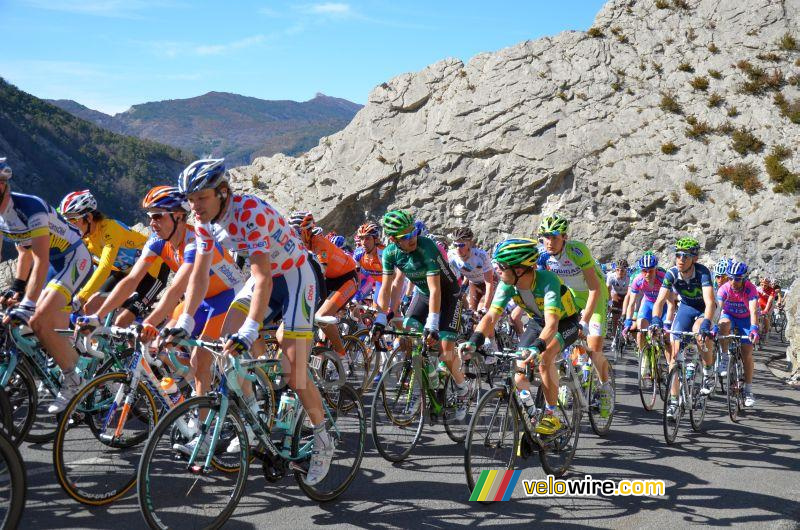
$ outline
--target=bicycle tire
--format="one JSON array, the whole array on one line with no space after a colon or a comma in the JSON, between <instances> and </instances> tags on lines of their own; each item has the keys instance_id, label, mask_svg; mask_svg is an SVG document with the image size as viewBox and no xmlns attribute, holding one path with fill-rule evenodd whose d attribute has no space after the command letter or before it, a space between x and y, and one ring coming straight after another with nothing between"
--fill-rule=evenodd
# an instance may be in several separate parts
<instances>
[{"instance_id":1,"label":"bicycle tire","mask_svg":"<svg viewBox=\"0 0 800 530\"><path fill-rule=\"evenodd\" d=\"M7 506L0 515L0 528L7 529L13 529L18 528L25 508L27 491L27 478L24 462L18 449L6 432L0 431L0 480L9 490Z\"/></svg>"},{"instance_id":2,"label":"bicycle tire","mask_svg":"<svg viewBox=\"0 0 800 530\"><path fill-rule=\"evenodd\" d=\"M602 392L599 373L595 365L592 366L592 374L589 381L589 402L588 413L590 425L595 434L602 437L608 434L612 424L616 409L615 403L616 393L616 387L614 370L612 363L608 363L609 377L612 390L612 409L607 418L602 417L600 408L595 409L593 405L595 401L595 388L598 392L597 403L601 407L599 393Z\"/></svg>"},{"instance_id":3,"label":"bicycle tire","mask_svg":"<svg viewBox=\"0 0 800 530\"><path fill-rule=\"evenodd\" d=\"M472 415L481 397L481 380L479 368L476 364L469 361L463 364L465 380L469 386L468 394L467 411L466 415L463 421L459 421L455 419L455 414L457 406L456 388L455 383L451 375L448 375L444 382L444 403L445 407L443 415L443 424L446 432L451 440L457 443L464 442Z\"/></svg>"},{"instance_id":4,"label":"bicycle tire","mask_svg":"<svg viewBox=\"0 0 800 530\"><path fill-rule=\"evenodd\" d=\"M367 351L366 345L357 337L353 335L344 335L341 339L348 357L349 355L350 362L346 370L350 372L347 376L346 380L360 396L363 394L367 386L367 377L372 373L371 358Z\"/></svg>"},{"instance_id":5,"label":"bicycle tire","mask_svg":"<svg viewBox=\"0 0 800 530\"><path fill-rule=\"evenodd\" d=\"M652 411L655 406L656 401L659 394L658 369L657 363L654 367L653 362L654 355L652 346L647 345L641 353L639 357L638 378L638 391L643 407L646 411ZM645 376L641 376L644 371Z\"/></svg>"},{"instance_id":6,"label":"bicycle tire","mask_svg":"<svg viewBox=\"0 0 800 530\"><path fill-rule=\"evenodd\" d=\"M511 404L511 397L506 386L496 386L485 393L478 403L467 432L464 447L464 466L469 492L473 490L482 471L497 469L514 469L520 442L521 420L516 406ZM481 456L484 449L487 455ZM492 432L497 433L493 438Z\"/></svg>"},{"instance_id":7,"label":"bicycle tire","mask_svg":"<svg viewBox=\"0 0 800 530\"><path fill-rule=\"evenodd\" d=\"M425 421L426 397L422 387L421 378L416 372L410 359L405 359L395 363L385 370L376 388L371 408L371 424L373 443L381 456L391 462L404 461L419 441ZM386 442L386 437L396 430L398 436L403 435L403 441Z\"/></svg>"},{"instance_id":8,"label":"bicycle tire","mask_svg":"<svg viewBox=\"0 0 800 530\"><path fill-rule=\"evenodd\" d=\"M336 449L328 473L322 482L312 486L305 483L303 479L305 473L295 469L294 476L301 490L310 498L318 502L327 502L335 499L342 495L357 476L362 461L366 443L366 415L359 395L350 385L344 384L339 390L335 407L330 409L331 415L326 415L326 427ZM293 456L297 455L304 440L313 439L314 435L313 428L307 418L306 410L301 410L292 439L291 451ZM349 459L344 459L341 449L355 447L355 451ZM341 466L345 473L338 473ZM347 465L347 460L353 460Z\"/></svg>"},{"instance_id":9,"label":"bicycle tire","mask_svg":"<svg viewBox=\"0 0 800 530\"><path fill-rule=\"evenodd\" d=\"M660 349L656 351L657 358L656 362L657 370L659 394L662 401L666 401L668 393L668 385L667 379L669 375L669 365L666 359L665 353Z\"/></svg>"},{"instance_id":10,"label":"bicycle tire","mask_svg":"<svg viewBox=\"0 0 800 530\"><path fill-rule=\"evenodd\" d=\"M742 412L743 375L739 373L739 364L738 355L732 353L729 363L727 379L728 389L726 396L727 407L729 416L733 422L738 423Z\"/></svg>"},{"instance_id":11,"label":"bicycle tire","mask_svg":"<svg viewBox=\"0 0 800 530\"><path fill-rule=\"evenodd\" d=\"M545 473L557 477L563 476L568 470L574 458L579 440L582 411L580 403L579 391L571 385L562 385L568 392L567 396L558 400L555 412L564 428L553 435L547 436L542 435L539 447L539 453L541 465ZM539 385L535 403L540 412L539 421L544 413L545 400L543 387Z\"/></svg>"},{"instance_id":12,"label":"bicycle tire","mask_svg":"<svg viewBox=\"0 0 800 530\"><path fill-rule=\"evenodd\" d=\"M249 465L250 451L244 424L234 404L230 403L224 422L235 430L233 434L240 439L241 452L233 457L239 461L235 468L238 472L234 478L231 473L210 471L195 473L186 466L185 459L175 460L175 451L172 447L172 430L177 427L177 421L183 421L185 415L196 416L195 408L219 412L219 397L215 395L193 397L178 405L162 418L145 445L137 472L137 491L140 510L149 527L163 529L181 527L220 528L234 512L244 491ZM193 496L212 492L211 480L218 479L233 483L229 494L227 486L223 488L226 493L221 495L224 503L222 508L212 508L206 521L198 522L190 520L186 513L174 513L166 508L155 513L155 503L175 501L176 509L186 509L194 500ZM156 477L161 473L154 474L154 467L163 461L171 470L171 476ZM152 492L157 481L164 490L158 494ZM215 453L219 454L223 440L219 439ZM195 487L199 481L205 482L201 486ZM163 445L165 434L167 443ZM203 463L198 459L197 464Z\"/></svg>"},{"instance_id":13,"label":"bicycle tire","mask_svg":"<svg viewBox=\"0 0 800 530\"><path fill-rule=\"evenodd\" d=\"M667 409L671 400L671 396L664 400L663 413L663 430L666 441L668 445L672 445L675 441L679 430L680 422L683 412L683 406L680 402L681 383L681 366L677 364L671 368L668 375L666 388L669 392L673 385L673 380L677 380L678 386L678 400L679 404L677 408L675 418L671 420L667 418Z\"/></svg>"},{"instance_id":14,"label":"bicycle tire","mask_svg":"<svg viewBox=\"0 0 800 530\"><path fill-rule=\"evenodd\" d=\"M0 388L0 428L11 438L13 443L18 446L17 441L13 439L14 431L11 405L7 394L4 389Z\"/></svg>"},{"instance_id":15,"label":"bicycle tire","mask_svg":"<svg viewBox=\"0 0 800 530\"><path fill-rule=\"evenodd\" d=\"M13 439L17 445L23 440L32 441L27 438L35 420L38 406L38 393L35 379L26 364L18 364L5 389L9 398L14 429Z\"/></svg>"},{"instance_id":16,"label":"bicycle tire","mask_svg":"<svg viewBox=\"0 0 800 530\"><path fill-rule=\"evenodd\" d=\"M691 379L687 381L687 394L691 396L691 405L689 409L690 422L693 430L698 433L701 429L703 420L705 415L708 396L702 395L701 391L704 376L700 360L698 357L697 366Z\"/></svg>"}]
</instances>

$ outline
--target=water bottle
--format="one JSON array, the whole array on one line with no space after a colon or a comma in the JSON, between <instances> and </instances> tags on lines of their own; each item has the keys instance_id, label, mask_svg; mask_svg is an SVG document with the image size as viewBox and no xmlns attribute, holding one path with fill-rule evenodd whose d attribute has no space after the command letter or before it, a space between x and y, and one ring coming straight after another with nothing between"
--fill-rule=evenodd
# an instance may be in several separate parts
<instances>
[{"instance_id":1,"label":"water bottle","mask_svg":"<svg viewBox=\"0 0 800 530\"><path fill-rule=\"evenodd\" d=\"M695 369L695 367L694 363L690 361L686 365L686 379L690 381L693 377Z\"/></svg>"},{"instance_id":2,"label":"water bottle","mask_svg":"<svg viewBox=\"0 0 800 530\"><path fill-rule=\"evenodd\" d=\"M84 356L79 356L78 359L75 370L77 374L82 376L86 372L91 361L91 358Z\"/></svg>"},{"instance_id":3,"label":"water bottle","mask_svg":"<svg viewBox=\"0 0 800 530\"><path fill-rule=\"evenodd\" d=\"M426 373L430 387L434 390L438 388L439 378L437 369L435 364L429 361L426 365Z\"/></svg>"},{"instance_id":4,"label":"water bottle","mask_svg":"<svg viewBox=\"0 0 800 530\"><path fill-rule=\"evenodd\" d=\"M530 391L523 389L518 392L518 395L521 403L522 403L524 412L529 422L533 423L535 420L537 411L534 402L533 398Z\"/></svg>"},{"instance_id":5,"label":"water bottle","mask_svg":"<svg viewBox=\"0 0 800 530\"><path fill-rule=\"evenodd\" d=\"M294 412L296 405L296 397L293 392L286 392L282 394L279 406L276 427L284 431L283 447L287 448L291 446L292 436L292 423L294 416Z\"/></svg>"},{"instance_id":6,"label":"water bottle","mask_svg":"<svg viewBox=\"0 0 800 530\"><path fill-rule=\"evenodd\" d=\"M170 377L165 377L160 383L161 388L168 394L174 406L180 403L185 399L182 394L179 390L177 385L174 379Z\"/></svg>"}]
</instances>

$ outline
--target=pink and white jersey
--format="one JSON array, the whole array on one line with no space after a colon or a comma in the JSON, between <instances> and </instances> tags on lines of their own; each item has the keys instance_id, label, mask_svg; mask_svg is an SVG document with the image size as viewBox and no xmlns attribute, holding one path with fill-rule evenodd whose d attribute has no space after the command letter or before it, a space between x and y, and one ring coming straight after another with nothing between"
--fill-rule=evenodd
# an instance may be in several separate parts
<instances>
[{"instance_id":1,"label":"pink and white jersey","mask_svg":"<svg viewBox=\"0 0 800 530\"><path fill-rule=\"evenodd\" d=\"M735 291L732 280L720 287L717 293L717 299L721 306L723 312L727 315L736 318L749 318L750 313L749 308L749 302L758 299L758 291L754 284L746 280L741 290Z\"/></svg>"},{"instance_id":2,"label":"pink and white jersey","mask_svg":"<svg viewBox=\"0 0 800 530\"><path fill-rule=\"evenodd\" d=\"M636 295L641 292L646 300L649 302L655 302L658 296L665 275L665 271L661 269L657 269L653 285L648 284L647 280L644 274L640 273L633 281L630 287L632 294Z\"/></svg>"},{"instance_id":3,"label":"pink and white jersey","mask_svg":"<svg viewBox=\"0 0 800 530\"><path fill-rule=\"evenodd\" d=\"M215 241L230 251L249 256L267 253L270 259L273 278L280 276L285 272L301 266L307 260L301 241L294 230L277 210L260 198L250 195L234 195L223 218L214 223L202 224L196 228L198 253L207 254L213 251Z\"/></svg>"}]
</instances>

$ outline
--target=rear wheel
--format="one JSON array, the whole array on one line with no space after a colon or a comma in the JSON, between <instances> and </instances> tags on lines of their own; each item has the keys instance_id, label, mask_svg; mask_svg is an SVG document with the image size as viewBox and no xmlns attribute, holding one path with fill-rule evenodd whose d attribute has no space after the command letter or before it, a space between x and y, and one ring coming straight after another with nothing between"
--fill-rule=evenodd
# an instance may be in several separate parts
<instances>
[{"instance_id":1,"label":"rear wheel","mask_svg":"<svg viewBox=\"0 0 800 530\"><path fill-rule=\"evenodd\" d=\"M545 473L559 477L566 473L573 459L577 448L580 431L581 411L580 400L577 389L570 385L564 385L559 388L559 396L554 414L560 421L562 428L557 432L551 435L539 435L541 443L539 450L541 464ZM541 411L538 418L540 421L544 413L545 404L543 387L539 386L535 403L537 408Z\"/></svg>"},{"instance_id":2,"label":"rear wheel","mask_svg":"<svg viewBox=\"0 0 800 530\"><path fill-rule=\"evenodd\" d=\"M38 406L38 397L37 384L27 366L19 363L11 376L5 390L9 400L11 417L12 429L11 437L15 444L19 445L23 439L27 439L28 434L33 424Z\"/></svg>"},{"instance_id":3,"label":"rear wheel","mask_svg":"<svg viewBox=\"0 0 800 530\"><path fill-rule=\"evenodd\" d=\"M697 432L700 431L705 414L708 396L702 394L701 389L703 385L703 379L704 377L701 362L698 360L696 368L690 380L687 380L687 395L691 396L691 407L689 407L689 412L690 420L693 430Z\"/></svg>"},{"instance_id":4,"label":"rear wheel","mask_svg":"<svg viewBox=\"0 0 800 530\"><path fill-rule=\"evenodd\" d=\"M683 411L683 407L680 403L679 397L676 397L677 407L673 418L668 418L668 410L673 398L670 394L664 401L663 414L663 427L665 439L670 446L676 439ZM678 396L680 396L680 389L681 371L680 366L676 364L669 372L666 387L668 395L674 384L678 389Z\"/></svg>"},{"instance_id":5,"label":"rear wheel","mask_svg":"<svg viewBox=\"0 0 800 530\"><path fill-rule=\"evenodd\" d=\"M727 406L730 418L733 422L738 422L741 416L743 399L743 388L744 382L743 375L740 371L740 365L737 356L732 354L729 363L727 378Z\"/></svg>"},{"instance_id":6,"label":"rear wheel","mask_svg":"<svg viewBox=\"0 0 800 530\"><path fill-rule=\"evenodd\" d=\"M648 344L639 356L638 388L641 401L645 410L649 411L653 410L659 393L658 389L659 385L657 374L658 370L657 366L653 366L653 347Z\"/></svg>"},{"instance_id":7,"label":"rear wheel","mask_svg":"<svg viewBox=\"0 0 800 530\"><path fill-rule=\"evenodd\" d=\"M597 367L593 365L588 391L589 395L589 403L588 412L591 428L599 436L604 436L608 434L612 423L615 411L615 407L616 387L613 367L611 363L607 363L609 374L610 397L605 398L610 400L610 409L604 417L602 409L603 385L600 380Z\"/></svg>"},{"instance_id":8,"label":"rear wheel","mask_svg":"<svg viewBox=\"0 0 800 530\"><path fill-rule=\"evenodd\" d=\"M404 460L419 441L424 423L424 413L426 409L425 396L411 359L405 359L391 365L384 373L376 389L371 409L372 438L377 450L387 461L398 462Z\"/></svg>"}]
</instances>

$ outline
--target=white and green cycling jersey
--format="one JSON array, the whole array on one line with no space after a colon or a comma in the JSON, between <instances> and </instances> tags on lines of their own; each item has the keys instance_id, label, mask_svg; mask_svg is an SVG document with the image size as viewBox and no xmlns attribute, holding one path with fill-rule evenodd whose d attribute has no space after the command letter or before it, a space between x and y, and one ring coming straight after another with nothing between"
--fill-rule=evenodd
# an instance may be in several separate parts
<instances>
[{"instance_id":1,"label":"white and green cycling jersey","mask_svg":"<svg viewBox=\"0 0 800 530\"><path fill-rule=\"evenodd\" d=\"M557 255L549 254L546 263L547 269L556 274L571 291L576 303L581 309L586 307L589 293L589 288L582 270L590 266L595 271L600 288L600 296L607 301L609 295L605 282L605 276L593 257L589 249L584 243L572 240L566 241L561 253ZM598 304L600 308L606 304Z\"/></svg>"}]
</instances>

